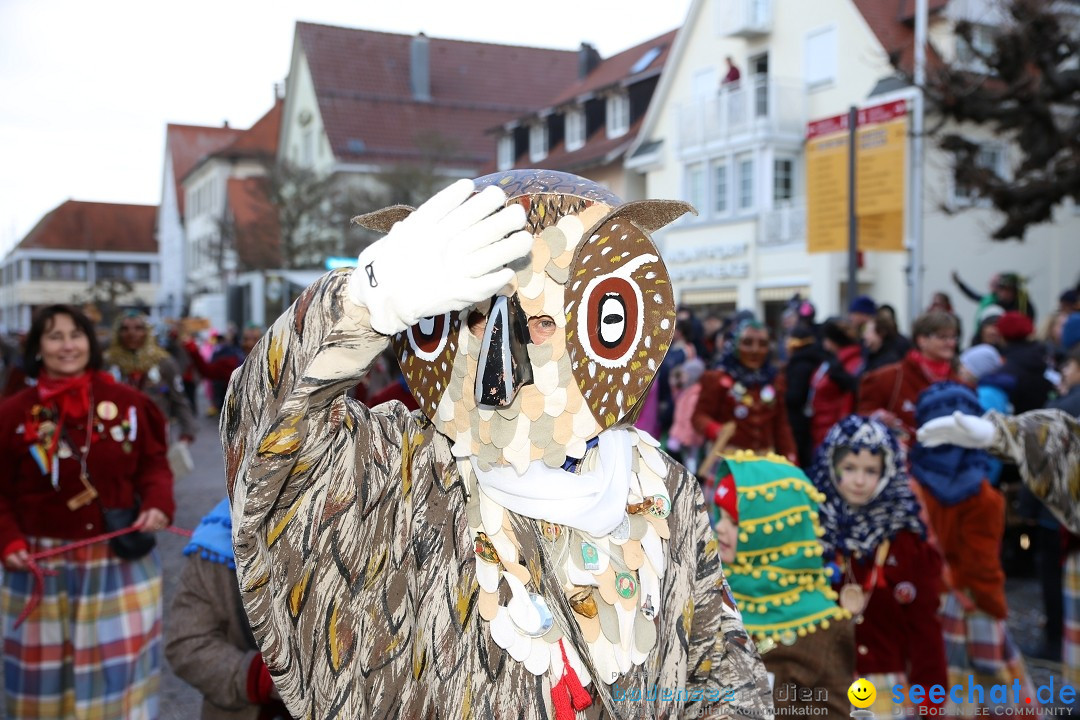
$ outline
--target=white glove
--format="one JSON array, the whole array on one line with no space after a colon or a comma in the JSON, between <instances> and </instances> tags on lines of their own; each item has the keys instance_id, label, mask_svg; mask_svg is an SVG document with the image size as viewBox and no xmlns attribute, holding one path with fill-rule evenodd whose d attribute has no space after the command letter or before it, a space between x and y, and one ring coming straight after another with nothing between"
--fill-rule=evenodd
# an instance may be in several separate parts
<instances>
[{"instance_id":1,"label":"white glove","mask_svg":"<svg viewBox=\"0 0 1080 720\"><path fill-rule=\"evenodd\" d=\"M432 197L404 220L396 223L388 234L361 252L349 282L348 291L350 300L369 309L372 327L381 334L392 335L404 330L425 318L462 309L491 297L514 279L515 271L504 266L530 253L533 240L531 234L523 230L526 220L524 208L517 204L498 210L506 201L505 192L491 185L475 195L473 181L465 179L457 182Z\"/></svg>"},{"instance_id":2,"label":"white glove","mask_svg":"<svg viewBox=\"0 0 1080 720\"><path fill-rule=\"evenodd\" d=\"M994 437L995 427L990 421L977 416L964 414L956 410L952 415L928 421L917 430L917 438L920 443L928 447L950 444L968 448L982 449L990 446Z\"/></svg>"}]
</instances>

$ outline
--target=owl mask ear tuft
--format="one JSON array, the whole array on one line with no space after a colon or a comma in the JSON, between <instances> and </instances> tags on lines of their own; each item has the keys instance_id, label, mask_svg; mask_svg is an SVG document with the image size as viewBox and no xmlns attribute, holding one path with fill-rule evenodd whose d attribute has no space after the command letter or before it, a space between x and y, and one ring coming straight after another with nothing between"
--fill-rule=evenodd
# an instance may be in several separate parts
<instances>
[{"instance_id":1,"label":"owl mask ear tuft","mask_svg":"<svg viewBox=\"0 0 1080 720\"><path fill-rule=\"evenodd\" d=\"M395 223L405 219L416 209L407 205L393 205L379 210L353 217L351 221L355 225L384 234L389 232Z\"/></svg>"},{"instance_id":2,"label":"owl mask ear tuft","mask_svg":"<svg viewBox=\"0 0 1080 720\"><path fill-rule=\"evenodd\" d=\"M631 222L647 234L655 231L669 224L688 212L698 216L695 208L687 202L675 200L640 200L625 203L612 210L597 226L607 222L610 218L617 216ZM596 231L594 227L587 237Z\"/></svg>"}]
</instances>

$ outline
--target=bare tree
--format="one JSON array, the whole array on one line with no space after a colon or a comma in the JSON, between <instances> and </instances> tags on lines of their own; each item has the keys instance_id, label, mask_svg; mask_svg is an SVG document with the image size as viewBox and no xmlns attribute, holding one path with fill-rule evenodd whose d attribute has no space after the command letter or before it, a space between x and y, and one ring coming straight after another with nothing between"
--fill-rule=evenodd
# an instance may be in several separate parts
<instances>
[{"instance_id":1,"label":"bare tree","mask_svg":"<svg viewBox=\"0 0 1080 720\"><path fill-rule=\"evenodd\" d=\"M108 278L98 278L94 285L87 287L85 291L72 295L71 301L73 305L85 308L89 317L96 320L98 324L109 326L113 323L122 308L121 299L133 294L134 284L126 279L110 277Z\"/></svg>"},{"instance_id":2,"label":"bare tree","mask_svg":"<svg viewBox=\"0 0 1080 720\"><path fill-rule=\"evenodd\" d=\"M959 47L965 49L966 61L940 65L929 72L925 92L943 123L937 130L941 147L955 156L955 180L975 197L986 199L1006 218L991 236L997 240L1022 239L1028 227L1051 220L1054 209L1070 197L1080 204L1080 35L1075 4L1038 0L1001 0L1000 6L1007 21L995 29L992 45L981 41L987 28L963 20L955 28ZM990 129L996 135L1013 143L1020 156L1009 175L1003 178L981 158L979 146L952 128L943 131L944 121L972 124Z\"/></svg>"}]
</instances>

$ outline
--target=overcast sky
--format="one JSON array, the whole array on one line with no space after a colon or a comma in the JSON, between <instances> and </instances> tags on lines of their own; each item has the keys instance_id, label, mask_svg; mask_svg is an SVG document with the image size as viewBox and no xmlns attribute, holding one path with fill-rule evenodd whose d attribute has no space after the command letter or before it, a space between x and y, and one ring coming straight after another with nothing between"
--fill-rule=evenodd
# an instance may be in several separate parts
<instances>
[{"instance_id":1,"label":"overcast sky","mask_svg":"<svg viewBox=\"0 0 1080 720\"><path fill-rule=\"evenodd\" d=\"M160 194L166 122L247 127L271 107L274 82L282 82L288 70L295 21L301 20L384 31L575 50L583 40L592 43L606 57L681 25L691 0L548 0L537 4L487 0L456 3L431 0L310 0L289 3L270 0L187 0L181 4L133 0L0 0L0 255L16 244L44 214L67 199L157 204Z\"/></svg>"}]
</instances>

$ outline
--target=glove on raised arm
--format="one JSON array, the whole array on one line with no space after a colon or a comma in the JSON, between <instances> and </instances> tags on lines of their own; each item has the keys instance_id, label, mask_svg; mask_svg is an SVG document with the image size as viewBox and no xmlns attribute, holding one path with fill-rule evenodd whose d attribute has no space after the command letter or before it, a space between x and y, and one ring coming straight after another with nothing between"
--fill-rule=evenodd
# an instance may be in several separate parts
<instances>
[{"instance_id":1,"label":"glove on raised arm","mask_svg":"<svg viewBox=\"0 0 1080 720\"><path fill-rule=\"evenodd\" d=\"M517 204L500 209L507 199L502 190L491 185L475 195L472 180L460 180L432 197L407 218L395 224L388 234L361 252L348 286L350 300L369 309L372 327L381 334L391 335L404 330L424 318L462 309L489 298L511 281L515 273L506 264L528 255L532 246L532 235L522 229L526 221L525 209Z\"/></svg>"},{"instance_id":2,"label":"glove on raised arm","mask_svg":"<svg viewBox=\"0 0 1080 720\"><path fill-rule=\"evenodd\" d=\"M951 415L931 420L919 428L917 434L918 441L928 447L950 444L968 448L983 449L990 446L994 437L994 427L991 422L977 416L964 414L958 411Z\"/></svg>"}]
</instances>

